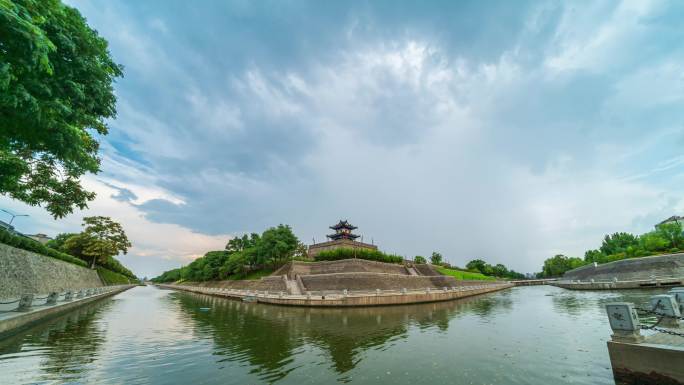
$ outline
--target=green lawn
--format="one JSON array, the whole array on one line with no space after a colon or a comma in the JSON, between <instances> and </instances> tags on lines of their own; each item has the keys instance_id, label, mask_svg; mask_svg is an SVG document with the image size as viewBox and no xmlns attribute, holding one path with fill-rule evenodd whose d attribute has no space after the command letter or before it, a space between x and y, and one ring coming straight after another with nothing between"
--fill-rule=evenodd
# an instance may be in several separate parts
<instances>
[{"instance_id":1,"label":"green lawn","mask_svg":"<svg viewBox=\"0 0 684 385\"><path fill-rule=\"evenodd\" d=\"M495 278L486 276L480 273L467 272L465 271L448 269L443 267L436 267L438 271L442 274L446 275L451 276L458 280L495 280Z\"/></svg>"}]
</instances>

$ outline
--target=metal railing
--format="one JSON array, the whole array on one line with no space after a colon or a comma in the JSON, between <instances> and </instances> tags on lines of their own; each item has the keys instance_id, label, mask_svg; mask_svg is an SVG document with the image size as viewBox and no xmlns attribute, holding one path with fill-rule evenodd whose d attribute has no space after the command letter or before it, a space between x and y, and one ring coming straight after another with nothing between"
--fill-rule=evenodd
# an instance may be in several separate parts
<instances>
[{"instance_id":1,"label":"metal railing","mask_svg":"<svg viewBox=\"0 0 684 385\"><path fill-rule=\"evenodd\" d=\"M96 296L100 296L132 286L133 285L116 285L112 286L107 286L91 288L75 289L58 292L42 293L27 293L17 296L8 298L0 299L0 314L11 312L21 312L43 307L48 307L89 298Z\"/></svg>"}]
</instances>

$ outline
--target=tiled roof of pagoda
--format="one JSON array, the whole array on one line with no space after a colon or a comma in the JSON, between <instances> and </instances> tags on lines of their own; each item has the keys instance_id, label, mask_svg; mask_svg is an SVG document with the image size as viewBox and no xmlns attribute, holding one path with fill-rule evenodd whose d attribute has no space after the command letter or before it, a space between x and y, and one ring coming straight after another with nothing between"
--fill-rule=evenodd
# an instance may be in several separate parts
<instances>
[{"instance_id":1,"label":"tiled roof of pagoda","mask_svg":"<svg viewBox=\"0 0 684 385\"><path fill-rule=\"evenodd\" d=\"M340 220L338 223L332 226L330 226L330 229L336 230L343 229L343 228L346 229L353 230L357 228L357 227L352 225L346 220Z\"/></svg>"},{"instance_id":2,"label":"tiled roof of pagoda","mask_svg":"<svg viewBox=\"0 0 684 385\"><path fill-rule=\"evenodd\" d=\"M344 239L349 239L354 240L360 237L359 235L348 233L334 233L336 234L327 235L327 237L333 240Z\"/></svg>"}]
</instances>

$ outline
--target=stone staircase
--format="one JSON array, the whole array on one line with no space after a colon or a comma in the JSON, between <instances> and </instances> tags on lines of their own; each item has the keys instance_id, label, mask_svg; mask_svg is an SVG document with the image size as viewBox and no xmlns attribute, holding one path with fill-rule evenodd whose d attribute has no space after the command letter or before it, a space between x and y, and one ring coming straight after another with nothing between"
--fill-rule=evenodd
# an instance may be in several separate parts
<instances>
[{"instance_id":1,"label":"stone staircase","mask_svg":"<svg viewBox=\"0 0 684 385\"><path fill-rule=\"evenodd\" d=\"M288 279L287 276L283 276L286 284L287 292L292 295L299 295L303 294L301 291L297 281L292 279Z\"/></svg>"}]
</instances>

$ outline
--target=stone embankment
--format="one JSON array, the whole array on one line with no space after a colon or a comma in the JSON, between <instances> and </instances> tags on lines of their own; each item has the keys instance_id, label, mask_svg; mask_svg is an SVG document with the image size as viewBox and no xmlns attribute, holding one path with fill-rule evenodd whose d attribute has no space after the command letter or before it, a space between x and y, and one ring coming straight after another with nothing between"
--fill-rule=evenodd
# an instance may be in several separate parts
<instances>
[{"instance_id":1,"label":"stone embankment","mask_svg":"<svg viewBox=\"0 0 684 385\"><path fill-rule=\"evenodd\" d=\"M116 286L97 287L75 290L68 290L61 292L52 292L45 295L30 293L26 293L16 298L11 298L0 300L0 336L11 333L36 323L50 318L84 305L116 294L131 288L136 285L120 285Z\"/></svg>"},{"instance_id":2,"label":"stone embankment","mask_svg":"<svg viewBox=\"0 0 684 385\"><path fill-rule=\"evenodd\" d=\"M177 285L158 285L161 287L274 304L304 306L367 306L404 304L450 300L504 289L515 285L508 283L485 281L457 281L453 277L442 275L431 265L402 265L355 259L337 261L309 262L292 261L274 272L271 276L256 280L231 281L189 282Z\"/></svg>"},{"instance_id":3,"label":"stone embankment","mask_svg":"<svg viewBox=\"0 0 684 385\"><path fill-rule=\"evenodd\" d=\"M373 292L377 289L399 291L403 289L412 290L423 290L428 288L439 291L445 287L457 287L475 284L482 284L482 281L458 281L452 277L440 274L432 265L426 264L406 265L394 264L356 259L334 261L310 262L292 261L276 271L270 276L257 280L189 282L183 284L192 286L239 290L282 292L289 294L324 293L341 293L345 290Z\"/></svg>"},{"instance_id":4,"label":"stone embankment","mask_svg":"<svg viewBox=\"0 0 684 385\"><path fill-rule=\"evenodd\" d=\"M664 255L621 260L599 265L591 264L566 272L560 280L550 284L561 288L583 290L604 290L680 286L684 285L684 253Z\"/></svg>"},{"instance_id":5,"label":"stone embankment","mask_svg":"<svg viewBox=\"0 0 684 385\"><path fill-rule=\"evenodd\" d=\"M87 288L101 287L103 284L96 271L80 266L3 244L0 244L0 302L5 298L21 295L27 293L46 293Z\"/></svg>"},{"instance_id":6,"label":"stone embankment","mask_svg":"<svg viewBox=\"0 0 684 385\"><path fill-rule=\"evenodd\" d=\"M421 290L377 290L373 292L357 292L344 290L341 294L329 294L313 295L309 293L305 295L293 295L282 292L274 293L266 291L262 292L199 286L164 284L159 284L159 288L187 291L221 297L239 299L245 301L290 306L329 307L348 307L396 305L446 301L478 295L506 289L515 286L507 282L498 282L494 283L482 283L475 285L452 287L445 287L440 290L435 290L428 288Z\"/></svg>"}]
</instances>

